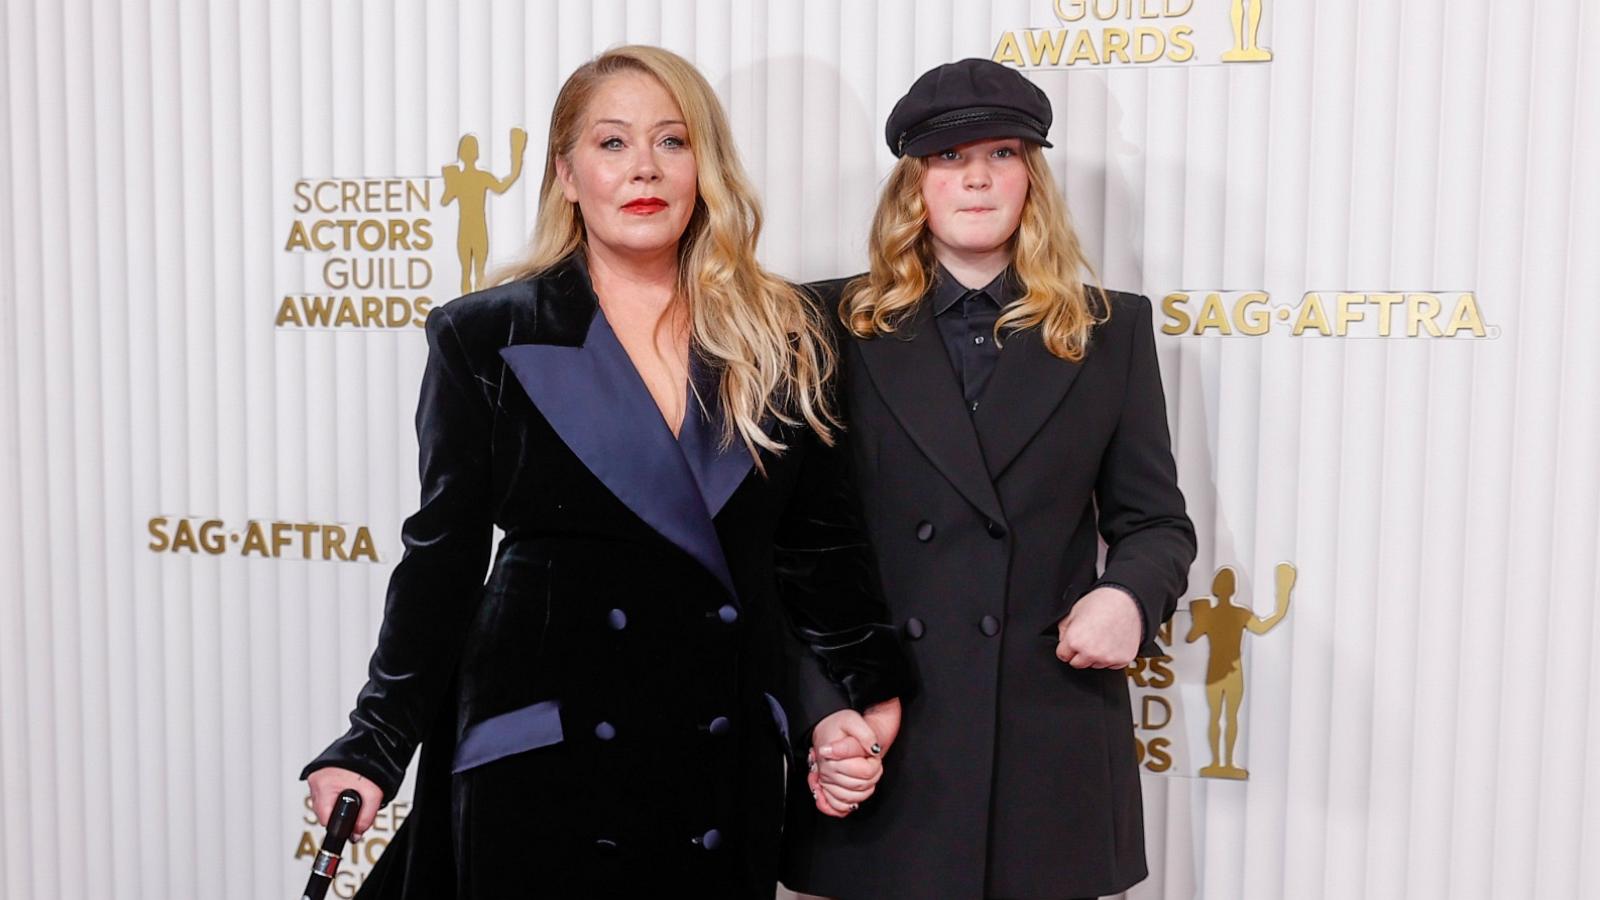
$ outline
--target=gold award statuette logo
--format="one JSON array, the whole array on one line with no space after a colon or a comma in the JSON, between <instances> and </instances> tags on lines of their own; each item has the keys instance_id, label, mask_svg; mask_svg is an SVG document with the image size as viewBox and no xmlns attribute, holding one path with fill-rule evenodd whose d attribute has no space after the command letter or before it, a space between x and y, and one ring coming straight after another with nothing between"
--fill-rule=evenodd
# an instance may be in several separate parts
<instances>
[{"instance_id":1,"label":"gold award statuette logo","mask_svg":"<svg viewBox=\"0 0 1600 900\"><path fill-rule=\"evenodd\" d=\"M459 139L456 163L441 166L441 176L298 179L292 187L291 219L283 250L318 260L302 270L316 287L281 295L274 324L281 329L409 330L422 327L435 300L434 273L450 265L435 236L434 205L457 207L456 255L460 270L460 293L482 289L489 251L487 194L503 194L520 179L527 136L523 128L510 129L511 171L502 178L478 167L479 139L468 133Z\"/></svg>"},{"instance_id":2,"label":"gold award statuette logo","mask_svg":"<svg viewBox=\"0 0 1600 900\"><path fill-rule=\"evenodd\" d=\"M1237 606L1231 603L1236 587L1235 570L1224 566L1214 576L1212 588L1214 599L1198 598L1190 603L1191 625L1185 639L1190 644L1205 636L1209 645L1209 657L1206 669L1207 732L1212 762L1199 770L1200 776L1240 780L1248 778L1248 771L1234 763L1239 728L1239 711L1245 690L1242 653L1244 634L1266 635L1288 614L1291 593L1297 573L1293 564L1281 563L1275 569L1275 611L1267 618L1258 617L1249 607Z\"/></svg>"},{"instance_id":3,"label":"gold award statuette logo","mask_svg":"<svg viewBox=\"0 0 1600 900\"><path fill-rule=\"evenodd\" d=\"M1231 0L1230 19L1234 41L1233 46L1222 54L1223 62L1253 62L1268 61L1272 59L1272 51L1259 45L1259 31L1265 0ZM1248 18L1245 12L1248 5Z\"/></svg>"},{"instance_id":4,"label":"gold award statuette logo","mask_svg":"<svg viewBox=\"0 0 1600 900\"><path fill-rule=\"evenodd\" d=\"M1274 570L1274 611L1267 617L1258 616L1250 606L1234 603L1239 581L1234 566L1223 566L1214 574L1210 596L1197 598L1160 629L1157 639L1165 654L1136 660L1127 670L1135 712L1136 749L1140 766L1150 773L1174 776L1245 780L1249 772L1236 761L1241 711L1246 688L1245 635L1267 635L1287 616L1297 573L1295 565L1283 561ZM1201 763L1203 748L1209 752L1208 762ZM1189 619L1186 631L1181 628L1184 616Z\"/></svg>"},{"instance_id":5,"label":"gold award statuette logo","mask_svg":"<svg viewBox=\"0 0 1600 900\"><path fill-rule=\"evenodd\" d=\"M1261 44L1267 0L1034 0L1034 23L1054 19L1053 25L1002 30L990 59L1022 69L1067 69L1122 65L1145 66L1196 65L1271 61L1273 52Z\"/></svg>"},{"instance_id":6,"label":"gold award statuette logo","mask_svg":"<svg viewBox=\"0 0 1600 900\"><path fill-rule=\"evenodd\" d=\"M523 128L512 128L510 137L512 165L510 173L503 178L497 178L492 173L477 168L478 148L477 138L472 134L462 135L458 145L459 163L442 166L444 190L440 198L441 205L456 204L458 210L457 251L460 268L460 291L463 295L484 287L484 277L489 248L486 202L487 193L503 194L520 178L528 135Z\"/></svg>"}]
</instances>

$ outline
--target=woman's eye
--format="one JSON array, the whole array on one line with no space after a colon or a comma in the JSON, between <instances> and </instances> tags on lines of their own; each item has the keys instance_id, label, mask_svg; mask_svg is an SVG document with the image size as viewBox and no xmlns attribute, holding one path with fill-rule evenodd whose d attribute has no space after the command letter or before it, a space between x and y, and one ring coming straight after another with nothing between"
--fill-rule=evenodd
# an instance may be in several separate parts
<instances>
[{"instance_id":1,"label":"woman's eye","mask_svg":"<svg viewBox=\"0 0 1600 900\"><path fill-rule=\"evenodd\" d=\"M674 135L670 135L662 139L661 144L671 149L678 149L687 146L685 139Z\"/></svg>"},{"instance_id":2,"label":"woman's eye","mask_svg":"<svg viewBox=\"0 0 1600 900\"><path fill-rule=\"evenodd\" d=\"M600 143L601 149L613 150L620 149L624 146L621 137L610 137L603 139Z\"/></svg>"}]
</instances>

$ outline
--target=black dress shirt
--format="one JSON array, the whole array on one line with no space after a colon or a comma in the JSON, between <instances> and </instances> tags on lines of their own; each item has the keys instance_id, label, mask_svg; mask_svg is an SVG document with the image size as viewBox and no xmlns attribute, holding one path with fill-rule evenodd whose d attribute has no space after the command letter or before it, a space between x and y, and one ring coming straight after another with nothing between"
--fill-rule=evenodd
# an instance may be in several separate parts
<instances>
[{"instance_id":1,"label":"black dress shirt","mask_svg":"<svg viewBox=\"0 0 1600 900\"><path fill-rule=\"evenodd\" d=\"M930 295L935 321L960 383L969 413L976 411L984 389L996 366L1001 348L995 341L995 325L1004 306L1017 296L1017 287L1007 268L981 289L969 290L941 265L936 266L934 286Z\"/></svg>"}]
</instances>

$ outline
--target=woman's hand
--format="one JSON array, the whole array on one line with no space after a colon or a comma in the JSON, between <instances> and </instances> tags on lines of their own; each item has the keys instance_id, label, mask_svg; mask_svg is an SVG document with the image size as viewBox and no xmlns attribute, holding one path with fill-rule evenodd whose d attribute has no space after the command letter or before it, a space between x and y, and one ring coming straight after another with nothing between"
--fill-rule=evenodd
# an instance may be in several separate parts
<instances>
[{"instance_id":1,"label":"woman's hand","mask_svg":"<svg viewBox=\"0 0 1600 900\"><path fill-rule=\"evenodd\" d=\"M882 759L897 735L901 720L901 703L895 698L869 707L863 715L847 709L837 711L824 719L813 729L813 746L808 755L808 783L819 811L832 817L843 818L872 796L883 771Z\"/></svg>"},{"instance_id":2,"label":"woman's hand","mask_svg":"<svg viewBox=\"0 0 1600 900\"><path fill-rule=\"evenodd\" d=\"M312 808L319 824L326 826L336 799L344 789L354 789L361 797L361 806L352 833L352 840L358 840L373 823L384 798L382 792L374 782L352 771L337 767L324 767L316 770L307 777L312 799Z\"/></svg>"}]
</instances>

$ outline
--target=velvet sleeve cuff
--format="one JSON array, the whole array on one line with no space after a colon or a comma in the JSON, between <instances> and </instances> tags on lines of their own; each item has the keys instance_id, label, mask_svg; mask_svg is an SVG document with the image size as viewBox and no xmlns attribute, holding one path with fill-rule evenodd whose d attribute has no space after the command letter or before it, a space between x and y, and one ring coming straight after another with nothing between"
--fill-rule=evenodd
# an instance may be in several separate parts
<instances>
[{"instance_id":1,"label":"velvet sleeve cuff","mask_svg":"<svg viewBox=\"0 0 1600 900\"><path fill-rule=\"evenodd\" d=\"M908 660L894 628L886 624L866 624L844 632L825 635L805 635L813 653L823 661L827 675L845 691L851 708L861 711L872 705L894 698L910 699L915 687Z\"/></svg>"},{"instance_id":2,"label":"velvet sleeve cuff","mask_svg":"<svg viewBox=\"0 0 1600 900\"><path fill-rule=\"evenodd\" d=\"M893 627L885 624L867 624L844 631L824 634L799 628L799 637L807 648L806 659L800 660L797 701L800 705L797 733L806 733L829 714L846 707L862 711L873 705L892 699L910 700L916 694L916 682L910 662Z\"/></svg>"},{"instance_id":3,"label":"velvet sleeve cuff","mask_svg":"<svg viewBox=\"0 0 1600 900\"><path fill-rule=\"evenodd\" d=\"M409 758L401 759L396 752L385 752L382 741L373 733L362 729L352 728L302 769L299 779L303 780L316 770L335 766L352 771L374 782L383 793L383 806L392 801L403 782Z\"/></svg>"}]
</instances>

